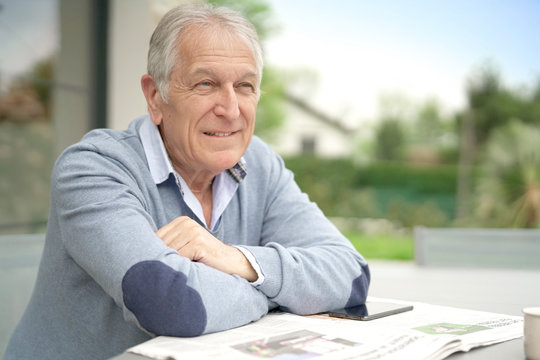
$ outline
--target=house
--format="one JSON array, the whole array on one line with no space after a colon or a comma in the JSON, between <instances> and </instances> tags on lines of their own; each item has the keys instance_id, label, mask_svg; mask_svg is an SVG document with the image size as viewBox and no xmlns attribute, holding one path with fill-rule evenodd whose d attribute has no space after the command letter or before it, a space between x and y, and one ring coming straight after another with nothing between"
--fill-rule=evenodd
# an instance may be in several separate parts
<instances>
[{"instance_id":1,"label":"house","mask_svg":"<svg viewBox=\"0 0 540 360\"><path fill-rule=\"evenodd\" d=\"M350 156L353 150L353 138L355 131L345 126L337 119L331 117L299 97L290 93L285 94L286 118L278 136L270 142L276 152L284 156L290 156L302 154L311 154L322 157L341 157Z\"/></svg>"}]
</instances>

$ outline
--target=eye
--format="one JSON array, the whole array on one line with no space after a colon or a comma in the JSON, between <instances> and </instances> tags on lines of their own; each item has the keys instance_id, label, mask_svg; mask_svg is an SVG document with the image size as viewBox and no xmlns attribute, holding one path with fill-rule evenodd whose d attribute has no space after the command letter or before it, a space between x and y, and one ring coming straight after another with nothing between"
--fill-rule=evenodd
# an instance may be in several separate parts
<instances>
[{"instance_id":1,"label":"eye","mask_svg":"<svg viewBox=\"0 0 540 360\"><path fill-rule=\"evenodd\" d=\"M197 82L193 88L193 90L195 90L201 92L207 92L212 90L215 85L215 83L211 80L203 80L198 82Z\"/></svg>"},{"instance_id":2,"label":"eye","mask_svg":"<svg viewBox=\"0 0 540 360\"><path fill-rule=\"evenodd\" d=\"M237 86L243 90L249 90L254 92L255 91L255 87L252 83L248 82L242 82Z\"/></svg>"}]
</instances>

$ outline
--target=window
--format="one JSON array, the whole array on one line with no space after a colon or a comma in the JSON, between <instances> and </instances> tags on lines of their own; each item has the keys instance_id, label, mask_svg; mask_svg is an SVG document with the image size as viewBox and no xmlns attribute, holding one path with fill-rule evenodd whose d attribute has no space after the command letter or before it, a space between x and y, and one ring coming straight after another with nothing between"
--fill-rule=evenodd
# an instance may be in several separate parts
<instances>
[{"instance_id":1,"label":"window","mask_svg":"<svg viewBox=\"0 0 540 360\"><path fill-rule=\"evenodd\" d=\"M302 155L303 154L314 155L316 150L316 139L312 136L303 136L301 142Z\"/></svg>"},{"instance_id":2,"label":"window","mask_svg":"<svg viewBox=\"0 0 540 360\"><path fill-rule=\"evenodd\" d=\"M50 174L56 155L54 144L55 140L52 113L53 80L55 60L59 45L58 26L58 0L34 0L0 1L0 69L0 234L17 233L44 232L46 225L49 203Z\"/></svg>"}]
</instances>

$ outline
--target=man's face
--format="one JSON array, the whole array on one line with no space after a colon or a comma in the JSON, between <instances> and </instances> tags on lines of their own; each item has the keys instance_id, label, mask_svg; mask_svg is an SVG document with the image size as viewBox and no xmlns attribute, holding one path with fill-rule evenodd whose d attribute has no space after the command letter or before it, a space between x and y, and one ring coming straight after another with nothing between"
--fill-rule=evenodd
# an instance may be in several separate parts
<instances>
[{"instance_id":1,"label":"man's face","mask_svg":"<svg viewBox=\"0 0 540 360\"><path fill-rule=\"evenodd\" d=\"M171 71L168 103L160 103L158 116L152 116L152 120L159 126L164 143L174 167L183 175L191 176L209 172L214 175L234 166L245 152L253 134L258 97L257 77L255 61L251 50L242 39L235 35L230 36L222 35L209 36L208 31L188 29L180 50L180 65Z\"/></svg>"}]
</instances>

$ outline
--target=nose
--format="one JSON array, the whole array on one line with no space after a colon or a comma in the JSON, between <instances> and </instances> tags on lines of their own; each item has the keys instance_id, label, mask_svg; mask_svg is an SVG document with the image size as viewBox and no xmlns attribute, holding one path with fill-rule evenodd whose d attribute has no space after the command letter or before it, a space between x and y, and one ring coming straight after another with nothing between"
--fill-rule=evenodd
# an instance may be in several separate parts
<instances>
[{"instance_id":1,"label":"nose","mask_svg":"<svg viewBox=\"0 0 540 360\"><path fill-rule=\"evenodd\" d=\"M218 116L226 118L228 120L234 120L238 118L240 114L238 99L237 95L233 86L225 86L219 90L216 102L214 109L214 113Z\"/></svg>"}]
</instances>

